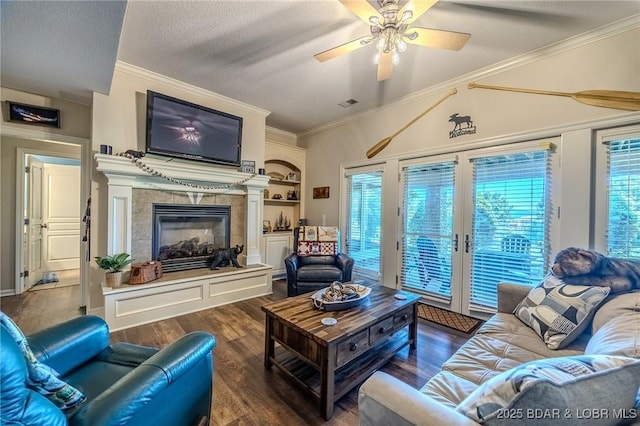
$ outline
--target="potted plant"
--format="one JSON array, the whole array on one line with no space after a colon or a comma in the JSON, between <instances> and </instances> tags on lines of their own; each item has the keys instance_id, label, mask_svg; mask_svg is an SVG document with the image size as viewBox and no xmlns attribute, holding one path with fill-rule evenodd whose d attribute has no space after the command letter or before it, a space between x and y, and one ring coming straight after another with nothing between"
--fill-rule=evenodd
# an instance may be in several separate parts
<instances>
[{"instance_id":1,"label":"potted plant","mask_svg":"<svg viewBox=\"0 0 640 426\"><path fill-rule=\"evenodd\" d=\"M102 257L96 256L95 260L99 267L101 269L105 270L106 285L114 288L120 286L122 278L122 269L128 265L133 261L128 253L121 253L117 254Z\"/></svg>"}]
</instances>

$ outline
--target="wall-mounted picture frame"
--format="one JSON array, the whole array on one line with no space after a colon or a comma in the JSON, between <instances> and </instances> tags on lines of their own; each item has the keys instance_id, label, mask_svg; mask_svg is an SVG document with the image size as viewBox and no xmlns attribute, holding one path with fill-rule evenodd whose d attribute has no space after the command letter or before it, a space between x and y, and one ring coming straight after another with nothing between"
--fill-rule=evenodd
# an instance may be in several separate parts
<instances>
[{"instance_id":1,"label":"wall-mounted picture frame","mask_svg":"<svg viewBox=\"0 0 640 426\"><path fill-rule=\"evenodd\" d=\"M8 121L32 125L60 128L60 110L19 103L11 101L6 101L8 112Z\"/></svg>"},{"instance_id":2,"label":"wall-mounted picture frame","mask_svg":"<svg viewBox=\"0 0 640 426\"><path fill-rule=\"evenodd\" d=\"M246 173L255 173L255 161L247 160L242 160L241 162L241 166L240 171Z\"/></svg>"},{"instance_id":3,"label":"wall-mounted picture frame","mask_svg":"<svg viewBox=\"0 0 640 426\"><path fill-rule=\"evenodd\" d=\"M329 186L326 186L322 187L314 187L313 190L313 199L321 199L330 198L330 188Z\"/></svg>"}]
</instances>

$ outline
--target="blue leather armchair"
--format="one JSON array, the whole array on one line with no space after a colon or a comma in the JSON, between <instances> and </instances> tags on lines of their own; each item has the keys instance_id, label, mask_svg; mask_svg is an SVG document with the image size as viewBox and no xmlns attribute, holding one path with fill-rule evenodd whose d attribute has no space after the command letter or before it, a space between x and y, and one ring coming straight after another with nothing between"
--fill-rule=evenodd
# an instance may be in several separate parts
<instances>
[{"instance_id":1,"label":"blue leather armchair","mask_svg":"<svg viewBox=\"0 0 640 426\"><path fill-rule=\"evenodd\" d=\"M120 342L109 346L109 330L104 320L94 316L82 316L28 336L29 345L37 359L57 371L62 379L85 394L88 400L78 407L64 413L50 401L26 386L27 369L23 354L5 328L0 326L0 342L2 357L0 373L0 401L2 424L15 425L88 425L92 426L137 425L171 426L195 425L203 418L209 418L211 408L213 371L212 350L215 345L214 336L204 332L194 332L187 334L162 350Z\"/></svg>"},{"instance_id":2,"label":"blue leather armchair","mask_svg":"<svg viewBox=\"0 0 640 426\"><path fill-rule=\"evenodd\" d=\"M339 253L335 255L298 256L295 251L284 260L287 276L287 293L289 297L321 289L327 287L334 281L344 282L351 281L354 264L354 259L343 253ZM294 250L297 250L299 233L299 226L294 229Z\"/></svg>"}]
</instances>

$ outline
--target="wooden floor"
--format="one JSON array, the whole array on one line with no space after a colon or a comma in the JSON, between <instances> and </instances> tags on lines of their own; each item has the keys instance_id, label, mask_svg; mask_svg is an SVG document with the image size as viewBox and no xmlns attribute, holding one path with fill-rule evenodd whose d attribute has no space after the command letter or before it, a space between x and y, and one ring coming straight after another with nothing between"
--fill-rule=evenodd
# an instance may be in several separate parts
<instances>
[{"instance_id":1,"label":"wooden floor","mask_svg":"<svg viewBox=\"0 0 640 426\"><path fill-rule=\"evenodd\" d=\"M274 281L274 295L257 298L124 330L112 333L112 342L121 341L156 347L164 347L186 333L197 330L212 332L217 341L214 351L214 392L211 425L358 425L357 387L337 402L333 417L327 422L319 416L317 407L313 400L300 392L298 387L289 381L276 369L267 372L263 366L264 340L264 314L260 308L263 304L287 297L284 281ZM466 339L430 325L420 318L418 332L418 349L410 353L408 347L399 352L382 370L399 378L415 388L420 387L439 370L442 363L463 344ZM77 287L66 287L57 289L27 293L20 296L3 297L0 301L2 310L13 318L27 334L51 324L82 314L77 308Z\"/></svg>"}]
</instances>

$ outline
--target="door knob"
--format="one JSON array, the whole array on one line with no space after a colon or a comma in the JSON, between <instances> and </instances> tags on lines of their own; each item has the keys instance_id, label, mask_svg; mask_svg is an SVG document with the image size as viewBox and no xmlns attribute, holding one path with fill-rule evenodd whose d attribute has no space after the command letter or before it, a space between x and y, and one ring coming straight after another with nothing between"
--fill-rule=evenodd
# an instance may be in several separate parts
<instances>
[{"instance_id":1,"label":"door knob","mask_svg":"<svg viewBox=\"0 0 640 426\"><path fill-rule=\"evenodd\" d=\"M41 230L43 228L48 228L48 224L46 223L42 224L40 226Z\"/></svg>"}]
</instances>

